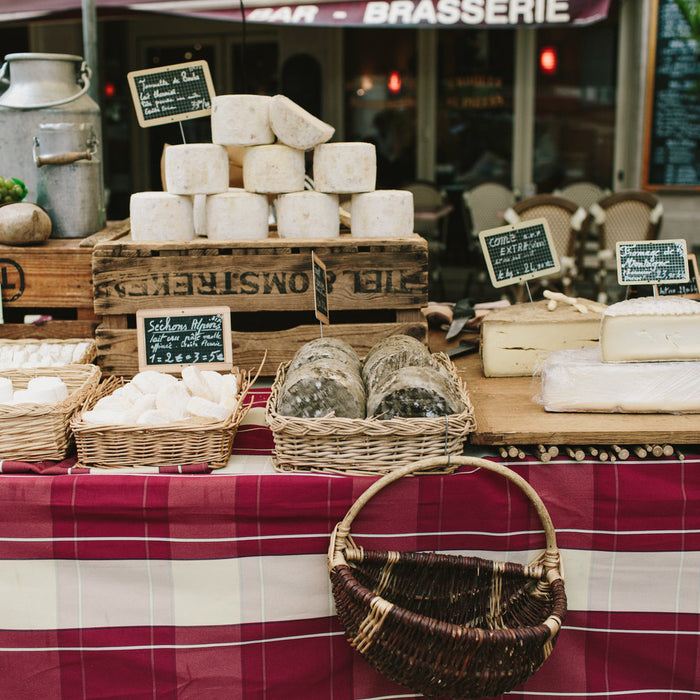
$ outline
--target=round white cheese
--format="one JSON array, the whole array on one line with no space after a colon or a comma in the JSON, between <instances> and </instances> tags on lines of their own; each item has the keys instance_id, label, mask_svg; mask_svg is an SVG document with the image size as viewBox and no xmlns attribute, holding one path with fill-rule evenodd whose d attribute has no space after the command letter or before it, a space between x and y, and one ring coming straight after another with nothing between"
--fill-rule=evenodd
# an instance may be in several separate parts
<instances>
[{"instance_id":1,"label":"round white cheese","mask_svg":"<svg viewBox=\"0 0 700 700\"><path fill-rule=\"evenodd\" d=\"M66 399L69 397L69 391L67 386L61 378L56 376L39 376L29 380L27 387L28 390L44 394L49 397L49 402L55 402L57 403Z\"/></svg>"},{"instance_id":2,"label":"round white cheese","mask_svg":"<svg viewBox=\"0 0 700 700\"><path fill-rule=\"evenodd\" d=\"M377 190L373 192L354 194L352 198L351 209L351 235L358 237L374 237L383 238L408 236L412 235L414 227L414 206L412 192L405 190Z\"/></svg>"},{"instance_id":3,"label":"round white cheese","mask_svg":"<svg viewBox=\"0 0 700 700\"><path fill-rule=\"evenodd\" d=\"M6 403L12 400L13 394L13 384L11 379L4 377L0 377L0 403Z\"/></svg>"},{"instance_id":4,"label":"round white cheese","mask_svg":"<svg viewBox=\"0 0 700 700\"><path fill-rule=\"evenodd\" d=\"M269 109L271 100L270 96L247 94L232 94L215 96L212 101L211 121L212 137L213 143L228 146L246 146L272 144L276 140L269 121Z\"/></svg>"},{"instance_id":5,"label":"round white cheese","mask_svg":"<svg viewBox=\"0 0 700 700\"><path fill-rule=\"evenodd\" d=\"M280 142L293 148L303 150L309 150L322 143L326 142L332 137L335 130L332 126L324 122L313 115L284 95L276 95L271 98L269 112L270 126Z\"/></svg>"},{"instance_id":6,"label":"round white cheese","mask_svg":"<svg viewBox=\"0 0 700 700\"><path fill-rule=\"evenodd\" d=\"M313 170L315 187L317 191L329 193L347 194L374 191L376 186L376 149L374 144L361 142L322 143L314 149L313 162Z\"/></svg>"},{"instance_id":7,"label":"round white cheese","mask_svg":"<svg viewBox=\"0 0 700 700\"><path fill-rule=\"evenodd\" d=\"M190 198L165 192L140 192L130 195L130 216L131 236L134 241L179 241L192 240L194 236L194 226L192 202Z\"/></svg>"},{"instance_id":8,"label":"round white cheese","mask_svg":"<svg viewBox=\"0 0 700 700\"><path fill-rule=\"evenodd\" d=\"M229 169L228 152L224 146L213 143L195 143L170 146L165 150L165 179L167 191L174 194L188 195L203 194L212 194L226 191L229 186Z\"/></svg>"},{"instance_id":9,"label":"round white cheese","mask_svg":"<svg viewBox=\"0 0 700 700\"><path fill-rule=\"evenodd\" d=\"M337 196L314 191L303 191L279 195L275 201L278 234L280 238L330 238L339 236L339 209Z\"/></svg>"},{"instance_id":10,"label":"round white cheese","mask_svg":"<svg viewBox=\"0 0 700 700\"><path fill-rule=\"evenodd\" d=\"M220 240L262 239L268 238L269 224L269 204L266 196L241 189L231 189L225 193L218 194L207 197L206 210L206 234L209 239Z\"/></svg>"},{"instance_id":11,"label":"round white cheese","mask_svg":"<svg viewBox=\"0 0 700 700\"><path fill-rule=\"evenodd\" d=\"M305 169L304 152L281 144L274 144L251 147L244 152L242 169L244 186L246 190L253 192L273 194L302 191L304 187Z\"/></svg>"}]
</instances>

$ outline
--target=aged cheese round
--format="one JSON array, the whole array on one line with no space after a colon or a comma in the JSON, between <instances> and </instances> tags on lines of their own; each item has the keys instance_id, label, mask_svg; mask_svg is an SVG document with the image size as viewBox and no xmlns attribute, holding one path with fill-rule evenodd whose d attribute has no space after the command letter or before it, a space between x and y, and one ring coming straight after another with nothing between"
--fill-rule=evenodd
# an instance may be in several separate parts
<instances>
[{"instance_id":1,"label":"aged cheese round","mask_svg":"<svg viewBox=\"0 0 700 700\"><path fill-rule=\"evenodd\" d=\"M269 194L276 194L302 191L304 188L305 170L304 152L281 144L273 144L247 148L243 156L242 170L244 187L247 191Z\"/></svg>"},{"instance_id":2,"label":"aged cheese round","mask_svg":"<svg viewBox=\"0 0 700 700\"><path fill-rule=\"evenodd\" d=\"M419 417L433 418L462 412L465 407L454 384L445 374L435 367L423 367L411 366L404 368L368 394L367 401L367 414L384 420L396 417L410 418Z\"/></svg>"},{"instance_id":3,"label":"aged cheese round","mask_svg":"<svg viewBox=\"0 0 700 700\"><path fill-rule=\"evenodd\" d=\"M365 394L361 379L358 374L349 368L347 364L326 358L305 364L294 372L287 375L278 398L277 410L280 415L307 418L323 417L332 414L336 417L355 418L365 418Z\"/></svg>"},{"instance_id":4,"label":"aged cheese round","mask_svg":"<svg viewBox=\"0 0 700 700\"><path fill-rule=\"evenodd\" d=\"M326 194L314 191L302 191L279 195L275 201L278 234L280 238L330 238L339 236L340 225L338 199L337 195Z\"/></svg>"},{"instance_id":5,"label":"aged cheese round","mask_svg":"<svg viewBox=\"0 0 700 700\"><path fill-rule=\"evenodd\" d=\"M207 196L205 230L208 238L214 240L243 240L264 239L268 237L269 225L269 204L266 196L241 189L229 189L228 192Z\"/></svg>"},{"instance_id":6,"label":"aged cheese round","mask_svg":"<svg viewBox=\"0 0 700 700\"><path fill-rule=\"evenodd\" d=\"M321 192L343 194L366 192L375 190L376 184L376 149L374 144L362 142L339 142L335 143L326 143L315 147L313 155L313 169L315 189Z\"/></svg>"},{"instance_id":7,"label":"aged cheese round","mask_svg":"<svg viewBox=\"0 0 700 700\"><path fill-rule=\"evenodd\" d=\"M134 241L179 241L192 240L195 235L194 229L193 206L191 198L166 192L140 192L130 195L130 216L131 236Z\"/></svg>"},{"instance_id":8,"label":"aged cheese round","mask_svg":"<svg viewBox=\"0 0 700 700\"><path fill-rule=\"evenodd\" d=\"M227 191L229 184L229 168L228 153L225 147L214 143L194 143L169 146L165 151L165 176L166 188L168 192L182 195L213 194Z\"/></svg>"},{"instance_id":9,"label":"aged cheese round","mask_svg":"<svg viewBox=\"0 0 700 700\"><path fill-rule=\"evenodd\" d=\"M309 150L331 138L335 130L332 126L324 122L313 115L284 95L276 95L271 98L269 113L270 125L279 142L300 150Z\"/></svg>"},{"instance_id":10,"label":"aged cheese round","mask_svg":"<svg viewBox=\"0 0 700 700\"><path fill-rule=\"evenodd\" d=\"M269 121L269 109L271 100L270 96L249 94L230 94L215 96L212 101L211 121L212 139L213 143L228 146L247 146L271 144L276 140Z\"/></svg>"},{"instance_id":11,"label":"aged cheese round","mask_svg":"<svg viewBox=\"0 0 700 700\"><path fill-rule=\"evenodd\" d=\"M359 374L361 370L361 359L351 345L342 339L329 337L315 339L304 344L294 355L287 370L288 375L305 365L320 359L327 358L347 364L353 371Z\"/></svg>"},{"instance_id":12,"label":"aged cheese round","mask_svg":"<svg viewBox=\"0 0 700 700\"><path fill-rule=\"evenodd\" d=\"M375 190L377 191L354 194L351 203L351 235L358 237L376 237L385 238L407 236L412 235L414 227L414 211L413 196L411 192L406 190Z\"/></svg>"},{"instance_id":13,"label":"aged cheese round","mask_svg":"<svg viewBox=\"0 0 700 700\"><path fill-rule=\"evenodd\" d=\"M374 345L367 354L363 362L362 377L368 392L372 390L392 374L398 370L408 366L433 366L435 363L429 350L422 342L411 336L398 334L386 338Z\"/></svg>"}]
</instances>

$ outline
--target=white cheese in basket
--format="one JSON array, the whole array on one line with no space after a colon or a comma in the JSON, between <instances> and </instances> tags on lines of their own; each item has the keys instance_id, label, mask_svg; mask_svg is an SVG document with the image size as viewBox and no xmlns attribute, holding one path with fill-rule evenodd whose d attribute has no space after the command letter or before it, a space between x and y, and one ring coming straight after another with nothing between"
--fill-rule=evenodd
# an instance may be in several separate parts
<instances>
[{"instance_id":1,"label":"white cheese in basket","mask_svg":"<svg viewBox=\"0 0 700 700\"><path fill-rule=\"evenodd\" d=\"M195 237L192 201L190 197L157 191L158 192L140 192L132 194L130 198L130 216L131 236L134 241L182 241L191 240Z\"/></svg>"},{"instance_id":2,"label":"white cheese in basket","mask_svg":"<svg viewBox=\"0 0 700 700\"><path fill-rule=\"evenodd\" d=\"M313 156L313 170L315 189L321 192L343 194L350 194L374 191L376 186L376 149L374 144L361 142L338 142L321 144L314 149Z\"/></svg>"},{"instance_id":3,"label":"white cheese in basket","mask_svg":"<svg viewBox=\"0 0 700 700\"><path fill-rule=\"evenodd\" d=\"M376 190L372 192L359 193L352 196L351 209L351 235L358 237L375 237L384 238L408 236L412 235L414 227L414 209L413 194L406 190Z\"/></svg>"},{"instance_id":4,"label":"white cheese in basket","mask_svg":"<svg viewBox=\"0 0 700 700\"><path fill-rule=\"evenodd\" d=\"M271 98L269 113L270 126L280 142L293 148L301 150L309 150L322 143L326 142L333 136L335 129L310 113L284 95L276 95Z\"/></svg>"},{"instance_id":5,"label":"white cheese in basket","mask_svg":"<svg viewBox=\"0 0 700 700\"><path fill-rule=\"evenodd\" d=\"M270 126L269 111L271 100L270 96L249 94L230 94L215 96L212 101L211 121L212 137L213 143L228 146L247 146L271 144L275 141L275 136Z\"/></svg>"},{"instance_id":6,"label":"white cheese in basket","mask_svg":"<svg viewBox=\"0 0 700 700\"><path fill-rule=\"evenodd\" d=\"M276 194L302 191L304 188L305 170L304 152L281 144L248 147L243 155L242 172L244 186L246 190L259 193Z\"/></svg>"},{"instance_id":7,"label":"white cheese in basket","mask_svg":"<svg viewBox=\"0 0 700 700\"><path fill-rule=\"evenodd\" d=\"M339 204L337 195L332 195L314 191L303 191L279 195L275 201L278 234L280 238L330 238L339 236L340 230Z\"/></svg>"}]
</instances>

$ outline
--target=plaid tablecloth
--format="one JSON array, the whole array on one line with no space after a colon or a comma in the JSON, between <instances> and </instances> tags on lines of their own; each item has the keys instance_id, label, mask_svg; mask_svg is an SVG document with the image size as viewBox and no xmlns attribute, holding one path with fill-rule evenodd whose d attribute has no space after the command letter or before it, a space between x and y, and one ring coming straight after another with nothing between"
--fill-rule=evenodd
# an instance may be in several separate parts
<instances>
[{"instance_id":1,"label":"plaid tablecloth","mask_svg":"<svg viewBox=\"0 0 700 700\"><path fill-rule=\"evenodd\" d=\"M227 468L213 472L195 465L187 475L174 468L161 473L117 472L72 474L68 465L0 475L0 698L10 700L179 698L185 700L378 700L420 697L384 679L350 648L335 616L325 565L330 531L372 480L364 477L273 472L269 456L272 443L259 407L252 410L236 441L236 453ZM508 697L678 699L700 695L700 448L684 459L576 463L562 458L544 464L531 460L509 464L532 483L552 515L563 557L569 612L553 653L537 674ZM406 478L386 489L363 509L352 532L364 546L468 552L492 558L528 561L543 547L543 534L533 508L518 489L496 475L464 469L453 475Z\"/></svg>"}]
</instances>

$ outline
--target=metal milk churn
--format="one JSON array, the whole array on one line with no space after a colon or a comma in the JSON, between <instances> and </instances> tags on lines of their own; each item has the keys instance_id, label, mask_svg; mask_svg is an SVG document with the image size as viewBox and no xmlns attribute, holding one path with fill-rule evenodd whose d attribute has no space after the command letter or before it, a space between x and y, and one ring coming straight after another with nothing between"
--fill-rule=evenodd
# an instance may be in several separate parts
<instances>
[{"instance_id":1,"label":"metal milk churn","mask_svg":"<svg viewBox=\"0 0 700 700\"><path fill-rule=\"evenodd\" d=\"M88 125L88 131L92 133L96 146L90 160L95 181L91 186L98 192L96 204L100 224L95 230L101 228L105 220L104 187L101 152L102 135L100 109L96 102L87 93L90 83L90 70L81 56L53 53L15 53L6 55L0 73L0 81L9 87L0 96L0 174L6 177L17 177L28 187L27 201L38 203L38 183L43 167L37 167L34 158L35 149L34 138L41 138L40 127L52 124ZM70 181L70 177L82 176L82 171L64 171L65 180L60 192L48 192L52 201L67 195L75 201L81 195L77 190L82 184ZM52 237L80 237L89 234L65 231L61 233L53 232ZM52 155L41 146L42 155ZM76 150L88 150L84 144Z\"/></svg>"}]
</instances>

